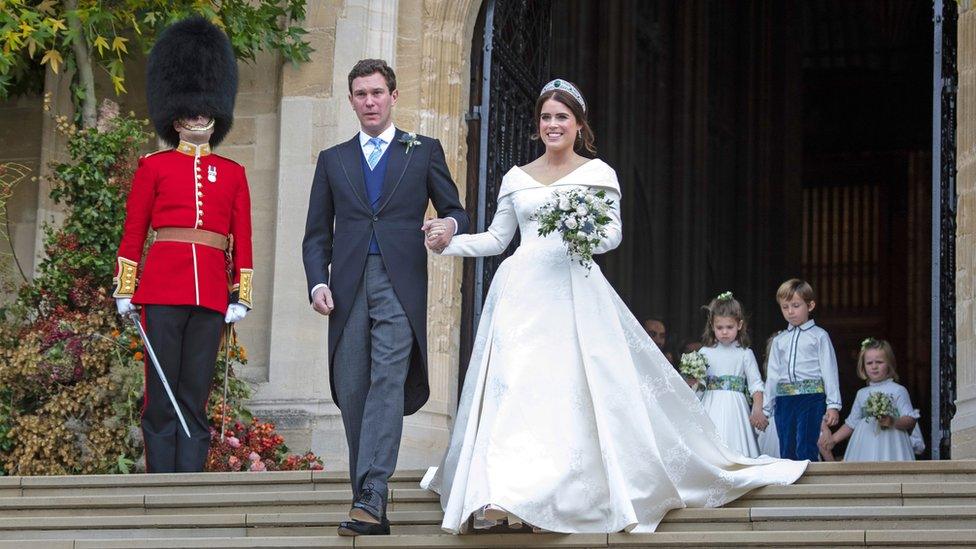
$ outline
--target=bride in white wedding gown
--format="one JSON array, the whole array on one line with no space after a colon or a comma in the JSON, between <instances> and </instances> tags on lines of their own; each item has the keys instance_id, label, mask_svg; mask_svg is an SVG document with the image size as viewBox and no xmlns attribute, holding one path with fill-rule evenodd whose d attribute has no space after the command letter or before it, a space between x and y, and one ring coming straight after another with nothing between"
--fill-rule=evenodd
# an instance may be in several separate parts
<instances>
[{"instance_id":1,"label":"bride in white wedding gown","mask_svg":"<svg viewBox=\"0 0 976 549\"><path fill-rule=\"evenodd\" d=\"M611 251L621 242L620 189L614 170L599 159L587 160L574 152L577 143L592 144L582 95L567 81L553 81L543 91L535 111L546 154L524 168L514 167L504 176L492 225L484 234L456 235L442 254L469 257L496 255L505 250L519 227L522 245L499 266L486 298L454 424L450 445L440 467L429 470L421 486L439 493L445 514L441 528L454 534L466 531L470 516L478 528L506 522L512 525L527 524L542 530L567 533L652 532L669 509L720 506L759 486L792 483L803 473L808 462L744 457L726 448L694 394L653 343L595 264L590 271L570 258L558 232L540 238L532 213L556 191L576 188L603 189L615 203L611 224L596 253Z\"/></svg>"}]
</instances>

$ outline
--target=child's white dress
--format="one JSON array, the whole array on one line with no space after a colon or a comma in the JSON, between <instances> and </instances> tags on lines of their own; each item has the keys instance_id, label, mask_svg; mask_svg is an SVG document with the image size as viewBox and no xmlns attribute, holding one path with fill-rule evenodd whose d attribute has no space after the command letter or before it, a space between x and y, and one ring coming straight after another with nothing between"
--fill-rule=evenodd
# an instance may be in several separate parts
<instances>
[{"instance_id":1,"label":"child's white dress","mask_svg":"<svg viewBox=\"0 0 976 549\"><path fill-rule=\"evenodd\" d=\"M769 423L765 431L761 431L757 433L757 437L760 454L776 458L780 457L779 441L775 421L775 411L768 419Z\"/></svg>"},{"instance_id":2,"label":"child's white dress","mask_svg":"<svg viewBox=\"0 0 976 549\"><path fill-rule=\"evenodd\" d=\"M844 457L844 461L915 461L915 456L909 432L892 427L881 430L875 419L864 416L864 408L871 393L876 392L884 392L890 396L896 411L896 420L901 416L914 416L914 410L907 389L894 381L889 379L878 383L870 382L868 386L859 390L851 411L845 423L854 430L852 434Z\"/></svg>"},{"instance_id":3,"label":"child's white dress","mask_svg":"<svg viewBox=\"0 0 976 549\"><path fill-rule=\"evenodd\" d=\"M751 409L747 395L763 391L764 385L760 375L757 361L752 350L742 348L736 343L725 345L720 343L712 347L703 347L700 351L706 358L708 365L705 384L706 388L702 401L702 405L716 426L718 432L730 449L749 457L758 457L760 452L755 432L749 421Z\"/></svg>"}]
</instances>

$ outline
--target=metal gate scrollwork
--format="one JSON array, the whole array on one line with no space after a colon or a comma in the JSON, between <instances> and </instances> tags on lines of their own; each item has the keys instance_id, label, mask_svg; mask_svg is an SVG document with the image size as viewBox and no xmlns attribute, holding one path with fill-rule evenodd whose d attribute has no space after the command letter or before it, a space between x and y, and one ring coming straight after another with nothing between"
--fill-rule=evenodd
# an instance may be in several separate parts
<instances>
[{"instance_id":1,"label":"metal gate scrollwork","mask_svg":"<svg viewBox=\"0 0 976 549\"><path fill-rule=\"evenodd\" d=\"M489 226L497 207L497 197L503 176L514 165L525 164L541 154L541 145L530 138L534 130L533 109L540 90L549 76L550 0L487 0L486 8L483 57L482 102L478 110L482 121L480 128L479 185L476 232L483 232ZM506 252L498 256L478 259L475 267L473 321L477 325L483 302L493 276L502 260L513 252L519 240L517 235Z\"/></svg>"},{"instance_id":2,"label":"metal gate scrollwork","mask_svg":"<svg viewBox=\"0 0 976 549\"><path fill-rule=\"evenodd\" d=\"M951 441L951 421L955 413L956 385L956 341L955 246L957 206L956 175L957 53L957 32L958 8L956 0L935 0L934 5L934 29L933 150L932 287L932 377L933 381L932 454L932 459L950 459Z\"/></svg>"}]
</instances>

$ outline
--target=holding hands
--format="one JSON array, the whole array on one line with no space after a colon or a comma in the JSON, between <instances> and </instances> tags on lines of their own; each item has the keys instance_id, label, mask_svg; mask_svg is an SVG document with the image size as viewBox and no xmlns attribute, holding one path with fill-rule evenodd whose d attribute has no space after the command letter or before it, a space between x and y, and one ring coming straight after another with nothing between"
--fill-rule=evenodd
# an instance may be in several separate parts
<instances>
[{"instance_id":1,"label":"holding hands","mask_svg":"<svg viewBox=\"0 0 976 549\"><path fill-rule=\"evenodd\" d=\"M749 419L750 423L756 430L764 432L769 424L769 420L765 415L760 407L758 410L754 408Z\"/></svg>"},{"instance_id":2,"label":"holding hands","mask_svg":"<svg viewBox=\"0 0 976 549\"><path fill-rule=\"evenodd\" d=\"M436 253L441 253L450 243L453 237L455 230L455 223L445 218L436 218L426 220L420 229L425 233L425 246L430 250Z\"/></svg>"}]
</instances>

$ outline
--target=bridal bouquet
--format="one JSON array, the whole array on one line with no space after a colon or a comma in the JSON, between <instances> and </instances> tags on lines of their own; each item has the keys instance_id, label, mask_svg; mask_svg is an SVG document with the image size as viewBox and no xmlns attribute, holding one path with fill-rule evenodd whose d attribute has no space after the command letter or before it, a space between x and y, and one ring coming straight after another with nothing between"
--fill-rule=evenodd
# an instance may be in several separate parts
<instances>
[{"instance_id":1,"label":"bridal bouquet","mask_svg":"<svg viewBox=\"0 0 976 549\"><path fill-rule=\"evenodd\" d=\"M873 418L877 420L884 416L888 416L895 417L895 410L894 405L890 396L883 392L877 391L870 394L864 407L864 415L869 418ZM884 430L883 426L877 426Z\"/></svg>"},{"instance_id":2,"label":"bridal bouquet","mask_svg":"<svg viewBox=\"0 0 976 549\"><path fill-rule=\"evenodd\" d=\"M605 190L595 191L575 188L567 191L555 191L551 199L539 207L533 215L533 219L539 222L538 235L546 236L555 231L559 231L566 246L568 254L589 270L592 266L594 249L606 236L606 227L611 221L610 212L614 201L607 198Z\"/></svg>"},{"instance_id":3,"label":"bridal bouquet","mask_svg":"<svg viewBox=\"0 0 976 549\"><path fill-rule=\"evenodd\" d=\"M703 354L697 351L695 352L682 354L679 363L678 370L680 374L688 378L696 380L700 382L704 380L708 364L707 360Z\"/></svg>"}]
</instances>

